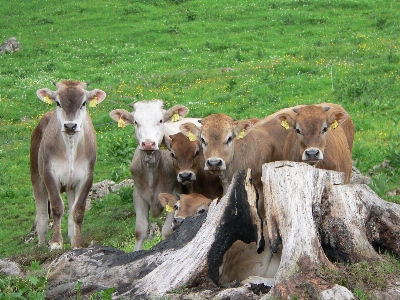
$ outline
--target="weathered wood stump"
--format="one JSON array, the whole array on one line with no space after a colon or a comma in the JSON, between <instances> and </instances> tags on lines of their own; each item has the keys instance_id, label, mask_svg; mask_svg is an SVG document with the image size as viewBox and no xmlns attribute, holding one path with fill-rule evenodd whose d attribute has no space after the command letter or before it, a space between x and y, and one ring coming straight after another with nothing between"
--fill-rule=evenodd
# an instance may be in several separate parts
<instances>
[{"instance_id":1,"label":"weathered wood stump","mask_svg":"<svg viewBox=\"0 0 400 300\"><path fill-rule=\"evenodd\" d=\"M332 295L337 288L319 276L319 267L324 266L334 268L329 259L337 261L356 262L363 260L375 260L380 259L376 249L386 249L400 256L400 206L380 199L367 185L343 185L344 179L344 174L315 168L303 163L297 163L284 161L271 163L263 165L263 177L266 217L272 251L282 242L283 248L281 262L275 276L275 283L270 293L271 297L284 298L296 296L318 299ZM347 296L340 299L352 299L350 291Z\"/></svg>"},{"instance_id":2,"label":"weathered wood stump","mask_svg":"<svg viewBox=\"0 0 400 300\"><path fill-rule=\"evenodd\" d=\"M66 253L52 263L50 267L48 297L60 299L71 297L75 292L74 287L78 281L82 282L80 290L82 296L89 295L95 291L111 288L115 288L114 296L118 298L141 299L161 297L168 291L184 286L199 285L214 285L218 283L219 270L224 254L236 240L241 240L246 243L257 242L259 252L263 250L264 243L261 220L257 211L257 193L251 181L250 171L241 171L234 177L226 195L221 200L213 202L207 214L196 218L187 218L181 227L169 238L161 242L148 251L139 251L127 254L110 247L98 247L75 250Z\"/></svg>"}]
</instances>

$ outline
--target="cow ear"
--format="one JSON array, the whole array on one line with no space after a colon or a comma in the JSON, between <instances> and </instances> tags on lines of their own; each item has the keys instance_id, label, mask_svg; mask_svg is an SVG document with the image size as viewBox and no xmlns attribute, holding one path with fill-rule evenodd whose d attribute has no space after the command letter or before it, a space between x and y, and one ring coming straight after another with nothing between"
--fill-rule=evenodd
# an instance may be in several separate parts
<instances>
[{"instance_id":1,"label":"cow ear","mask_svg":"<svg viewBox=\"0 0 400 300\"><path fill-rule=\"evenodd\" d=\"M168 193L160 193L158 196L160 202L163 207L167 207L165 206L169 205L173 207L176 204L177 200L174 196Z\"/></svg>"},{"instance_id":2,"label":"cow ear","mask_svg":"<svg viewBox=\"0 0 400 300\"><path fill-rule=\"evenodd\" d=\"M40 100L46 103L50 104L50 103L55 101L56 96L56 92L53 91L47 88L44 88L37 90L36 94ZM52 102L49 102L50 101Z\"/></svg>"},{"instance_id":3,"label":"cow ear","mask_svg":"<svg viewBox=\"0 0 400 300\"><path fill-rule=\"evenodd\" d=\"M175 118L174 116L184 117L189 111L189 110L186 106L180 105L176 105L174 106L165 112L164 117L164 121L177 121L180 119L176 120L173 118Z\"/></svg>"},{"instance_id":4,"label":"cow ear","mask_svg":"<svg viewBox=\"0 0 400 300\"><path fill-rule=\"evenodd\" d=\"M95 89L91 91L90 91L88 95L88 100L89 102L93 100L97 100L96 104L98 104L103 101L106 97L106 93L103 91L99 89Z\"/></svg>"},{"instance_id":5,"label":"cow ear","mask_svg":"<svg viewBox=\"0 0 400 300\"><path fill-rule=\"evenodd\" d=\"M281 126L285 128L285 129L289 129L294 128L295 122L295 120L288 114L284 113L277 116L277 120L280 122Z\"/></svg>"},{"instance_id":6,"label":"cow ear","mask_svg":"<svg viewBox=\"0 0 400 300\"><path fill-rule=\"evenodd\" d=\"M249 121L245 120L241 120L233 122L234 126L233 132L235 137L239 139L245 137L246 134L252 129L253 125L253 123Z\"/></svg>"},{"instance_id":7,"label":"cow ear","mask_svg":"<svg viewBox=\"0 0 400 300\"><path fill-rule=\"evenodd\" d=\"M179 129L184 135L188 137L192 134L198 139L200 138L201 131L195 124L188 122L187 123L181 124L179 127Z\"/></svg>"},{"instance_id":8,"label":"cow ear","mask_svg":"<svg viewBox=\"0 0 400 300\"><path fill-rule=\"evenodd\" d=\"M332 128L330 129L334 129L336 128L346 120L348 116L348 113L344 111L333 111L328 120L328 125Z\"/></svg>"},{"instance_id":9,"label":"cow ear","mask_svg":"<svg viewBox=\"0 0 400 300\"><path fill-rule=\"evenodd\" d=\"M117 122L124 121L124 123L131 124L134 122L132 114L127 111L124 109L117 109L110 112L110 116L113 120Z\"/></svg>"}]
</instances>

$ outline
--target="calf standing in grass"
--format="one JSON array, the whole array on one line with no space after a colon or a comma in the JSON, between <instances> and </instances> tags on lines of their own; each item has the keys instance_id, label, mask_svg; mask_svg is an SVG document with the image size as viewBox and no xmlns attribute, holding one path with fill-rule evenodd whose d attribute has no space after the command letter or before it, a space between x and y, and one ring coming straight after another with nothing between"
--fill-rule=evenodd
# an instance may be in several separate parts
<instances>
[{"instance_id":1,"label":"calf standing in grass","mask_svg":"<svg viewBox=\"0 0 400 300\"><path fill-rule=\"evenodd\" d=\"M37 90L38 99L50 104L55 102L57 106L55 111L47 112L33 131L31 138L30 159L31 178L36 205L36 227L39 245L43 245L48 228L48 203L50 203L51 211L54 221L54 231L50 245L50 249L62 249L63 239L61 233L61 221L64 211L64 204L60 193L66 192L69 210L68 227L68 234L72 248L82 247L81 228L84 216L86 201L93 179L93 170L96 160L96 154L97 148L95 132L89 114L86 109L87 104L91 103L96 105L105 99L106 93L98 89L87 91L87 83L75 81L62 81L55 84L57 88L56 92L46 88Z\"/></svg>"},{"instance_id":2,"label":"calf standing in grass","mask_svg":"<svg viewBox=\"0 0 400 300\"><path fill-rule=\"evenodd\" d=\"M305 162L318 168L337 171L345 173L345 183L350 183L352 171L352 149L354 134L354 125L349 115L340 105L326 103L323 105L308 105L293 109L295 116L286 113L280 114L276 117L290 130L284 148L283 159L299 162Z\"/></svg>"},{"instance_id":3,"label":"calf standing in grass","mask_svg":"<svg viewBox=\"0 0 400 300\"><path fill-rule=\"evenodd\" d=\"M134 154L130 168L135 185L133 196L136 215L135 236L135 244L134 251L141 250L149 228L149 213L150 209L153 217L157 217L163 212L163 207L158 199L158 195L163 192L175 194L181 192L181 185L177 182L175 172L170 154L168 150L160 150L160 146L164 137L165 123L170 122L174 119L178 120L189 111L185 106L176 106L166 111L163 108L164 103L160 100L138 102L132 105L133 109L131 113L123 109L119 109L115 110L110 113L111 118L120 123L133 124L135 128L135 135L138 146ZM165 222L162 229L162 239L169 237L172 233L172 227L173 213L167 212Z\"/></svg>"}]
</instances>

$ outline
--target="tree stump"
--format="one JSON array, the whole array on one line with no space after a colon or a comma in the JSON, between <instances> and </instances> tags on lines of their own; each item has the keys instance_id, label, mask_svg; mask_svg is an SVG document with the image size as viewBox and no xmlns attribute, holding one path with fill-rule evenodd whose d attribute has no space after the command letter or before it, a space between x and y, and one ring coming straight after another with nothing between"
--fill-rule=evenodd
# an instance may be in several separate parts
<instances>
[{"instance_id":1,"label":"tree stump","mask_svg":"<svg viewBox=\"0 0 400 300\"><path fill-rule=\"evenodd\" d=\"M399 205L387 202L381 199L365 184L344 185L344 174L315 168L303 163L297 163L286 161L263 164L263 174L262 178L264 189L266 220L268 225L270 242L273 252L281 242L283 247L281 262L274 279L274 286L271 290L270 296L280 298L291 298L295 296L315 298L322 298L336 290L339 286L333 286L318 275L321 266L334 267L329 259L337 261L356 262L363 260L375 260L380 259L376 249L385 249L400 255L400 209ZM352 294L348 293L345 299L352 299Z\"/></svg>"},{"instance_id":2,"label":"tree stump","mask_svg":"<svg viewBox=\"0 0 400 300\"><path fill-rule=\"evenodd\" d=\"M246 243L257 242L258 246L257 252L262 252L264 245L264 241L262 233L262 223L257 211L257 192L251 181L251 171L238 172L232 181L226 195L218 201L214 201L211 205L208 213L195 218L187 218L181 227L167 239L162 241L150 250L134 252L127 254L110 247L98 247L69 251L53 262L50 266L48 297L60 299L67 298L75 294L74 288L77 282L81 281L80 292L82 296L87 296L96 291L115 288L113 296L117 298L142 299L162 297L166 292L185 286L208 285L215 286L218 282L219 268L222 263L224 254L236 240L241 240Z\"/></svg>"}]
</instances>

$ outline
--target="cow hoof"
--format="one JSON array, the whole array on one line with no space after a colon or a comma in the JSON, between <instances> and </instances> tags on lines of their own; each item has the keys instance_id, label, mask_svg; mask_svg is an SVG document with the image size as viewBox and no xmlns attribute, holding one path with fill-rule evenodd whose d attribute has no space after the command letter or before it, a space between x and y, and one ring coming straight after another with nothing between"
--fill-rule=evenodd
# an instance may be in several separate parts
<instances>
[{"instance_id":1,"label":"cow hoof","mask_svg":"<svg viewBox=\"0 0 400 300\"><path fill-rule=\"evenodd\" d=\"M50 244L50 248L51 252L53 250L61 250L62 248L62 243L54 242Z\"/></svg>"}]
</instances>

